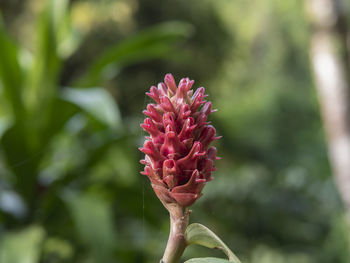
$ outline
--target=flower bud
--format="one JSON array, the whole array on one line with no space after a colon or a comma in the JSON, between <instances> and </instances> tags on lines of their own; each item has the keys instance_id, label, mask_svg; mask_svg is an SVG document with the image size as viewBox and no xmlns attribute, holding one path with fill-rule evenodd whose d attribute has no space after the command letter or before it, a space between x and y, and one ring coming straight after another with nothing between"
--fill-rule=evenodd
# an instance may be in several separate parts
<instances>
[{"instance_id":1,"label":"flower bud","mask_svg":"<svg viewBox=\"0 0 350 263\"><path fill-rule=\"evenodd\" d=\"M148 176L155 192L159 199L165 204L173 203L183 207L191 206L202 194L202 190L206 183L213 179L211 173L215 170L214 161L221 158L216 156L216 147L208 147L211 142L220 138L216 136L216 131L214 127L207 122L208 115L214 112L211 102L205 102L205 89L202 87L193 92L192 87L194 81L184 77L177 86L173 76L167 73L163 83L159 83L157 87L152 86L147 95L154 100L156 104L148 104L147 109L143 112L147 117L140 126L151 135L146 138L145 145L139 149L145 154L145 159L140 162L145 165L143 174Z\"/></svg>"}]
</instances>

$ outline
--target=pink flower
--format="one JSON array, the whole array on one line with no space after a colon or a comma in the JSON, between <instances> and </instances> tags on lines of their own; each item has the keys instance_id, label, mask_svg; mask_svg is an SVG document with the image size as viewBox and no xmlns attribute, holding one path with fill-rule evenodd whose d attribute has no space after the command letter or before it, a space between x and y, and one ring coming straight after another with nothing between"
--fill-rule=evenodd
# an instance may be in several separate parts
<instances>
[{"instance_id":1,"label":"pink flower","mask_svg":"<svg viewBox=\"0 0 350 263\"><path fill-rule=\"evenodd\" d=\"M167 74L164 79L164 83L159 83L158 87L152 86L149 93L145 93L157 103L147 105L147 109L143 113L148 116L140 126L151 135L146 138L143 147L139 148L145 155L145 159L140 162L146 166L142 174L147 175L151 182L154 190L158 197L164 204L173 203L178 204L183 207L187 207L193 204L200 196L205 183L212 180L211 174L215 169L213 162L216 158L216 147L209 147L209 143L221 137L216 137L216 132L214 127L207 122L208 115L213 112L211 103L204 100L207 96L203 87L199 88L193 93L192 86L194 81L184 77L177 86L173 77L171 74Z\"/></svg>"}]
</instances>

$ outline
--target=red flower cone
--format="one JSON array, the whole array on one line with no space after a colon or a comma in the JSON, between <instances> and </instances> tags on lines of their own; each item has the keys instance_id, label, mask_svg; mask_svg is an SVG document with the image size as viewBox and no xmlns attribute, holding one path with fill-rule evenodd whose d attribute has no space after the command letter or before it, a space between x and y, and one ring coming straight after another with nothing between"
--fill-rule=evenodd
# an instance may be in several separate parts
<instances>
[{"instance_id":1,"label":"red flower cone","mask_svg":"<svg viewBox=\"0 0 350 263\"><path fill-rule=\"evenodd\" d=\"M147 104L147 110L143 111L147 117L141 125L144 130L150 134L146 139L143 147L139 148L145 155L145 159L140 162L146 166L142 174L147 175L151 182L153 188L159 199L166 205L170 203L177 204L183 207L191 206L202 194L202 190L206 183L212 180L211 174L215 169L213 161L217 159L215 147L209 147L209 143L221 137L216 137L216 132L214 127L207 122L207 116L213 112L211 103L204 100L207 96L203 87L199 88L193 93L192 85L194 81L184 77L177 86L173 77L171 74L167 74L164 79L164 83L159 83L158 87L152 86L149 93L145 93L154 100L157 104Z\"/></svg>"}]
</instances>

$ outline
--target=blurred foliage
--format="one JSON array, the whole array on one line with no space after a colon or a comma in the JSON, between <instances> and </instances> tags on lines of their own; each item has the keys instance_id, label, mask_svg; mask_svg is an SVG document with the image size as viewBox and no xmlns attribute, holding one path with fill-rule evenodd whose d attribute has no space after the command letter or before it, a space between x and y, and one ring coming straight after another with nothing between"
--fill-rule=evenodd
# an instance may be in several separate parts
<instances>
[{"instance_id":1,"label":"blurred foliage","mask_svg":"<svg viewBox=\"0 0 350 263\"><path fill-rule=\"evenodd\" d=\"M144 94L149 87L162 79L165 73L172 72L178 78L187 76L196 80L196 87L205 86L215 107L219 109L212 120L223 139L216 145L223 159L218 162L214 181L206 186L203 196L193 208L192 220L211 227L238 256L243 262L276 263L282 262L305 263L350 262L348 229L344 221L342 208L330 172L321 124L309 69L308 53L309 29L303 13L303 1L264 0L260 1L166 0L162 1L146 0L74 0L20 1L2 0L0 6L3 18L0 24L0 263L25 262L158 262L165 246L168 232L168 215L153 193L147 179L139 175L141 154L137 150L144 134L140 131L141 111L149 101ZM192 245L185 253L185 259L202 256L222 257L222 253Z\"/></svg>"}]
</instances>

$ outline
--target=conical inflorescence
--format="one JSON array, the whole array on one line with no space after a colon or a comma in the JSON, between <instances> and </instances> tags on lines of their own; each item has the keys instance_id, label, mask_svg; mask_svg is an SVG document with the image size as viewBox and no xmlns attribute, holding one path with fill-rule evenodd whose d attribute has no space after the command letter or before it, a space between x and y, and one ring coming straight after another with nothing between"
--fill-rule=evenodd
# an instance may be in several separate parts
<instances>
[{"instance_id":1,"label":"conical inflorescence","mask_svg":"<svg viewBox=\"0 0 350 263\"><path fill-rule=\"evenodd\" d=\"M211 173L216 170L212 161L219 159L216 155L216 147L208 147L212 141L221 138L216 136L216 130L207 120L208 115L214 112L211 102L205 102L205 91L203 87L198 88L194 93L192 87L194 81L184 77L177 86L173 77L171 74L167 74L164 79L164 83L159 83L157 87L152 86L149 93L145 93L155 101L154 105L149 103L143 113L147 116L141 126L150 136L146 137L144 144L140 149L145 155L145 159L140 162L145 165L143 174L148 176L151 182L153 188L159 199L165 204L172 203L176 203L183 207L187 207L193 204L202 194L202 190L206 182L212 180Z\"/></svg>"}]
</instances>

